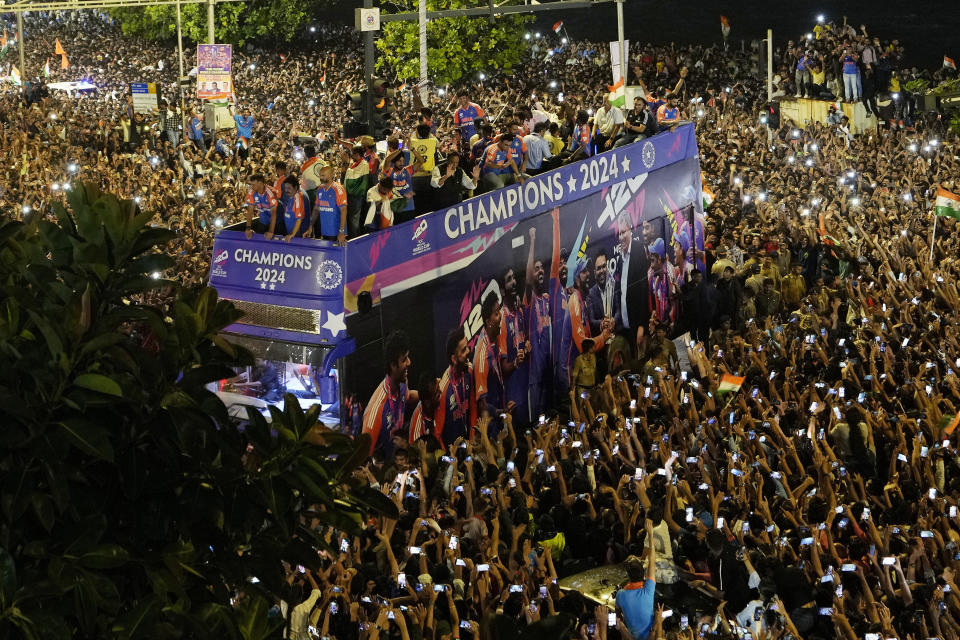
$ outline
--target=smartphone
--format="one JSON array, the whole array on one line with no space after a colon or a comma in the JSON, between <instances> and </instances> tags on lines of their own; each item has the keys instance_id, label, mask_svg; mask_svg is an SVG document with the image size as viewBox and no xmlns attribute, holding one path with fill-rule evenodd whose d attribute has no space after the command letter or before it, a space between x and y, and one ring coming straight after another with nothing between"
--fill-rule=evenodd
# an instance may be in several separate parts
<instances>
[{"instance_id":1,"label":"smartphone","mask_svg":"<svg viewBox=\"0 0 960 640\"><path fill-rule=\"evenodd\" d=\"M345 553L349 551L349 542L346 538L345 539L341 540L340 548L341 553Z\"/></svg>"},{"instance_id":2,"label":"smartphone","mask_svg":"<svg viewBox=\"0 0 960 640\"><path fill-rule=\"evenodd\" d=\"M723 517L718 517L717 522L717 529L723 529L725 524L725 521Z\"/></svg>"},{"instance_id":3,"label":"smartphone","mask_svg":"<svg viewBox=\"0 0 960 640\"><path fill-rule=\"evenodd\" d=\"M338 613L338 605L336 601L332 601L329 606L330 613L334 615Z\"/></svg>"},{"instance_id":4,"label":"smartphone","mask_svg":"<svg viewBox=\"0 0 960 640\"><path fill-rule=\"evenodd\" d=\"M844 563L841 568L841 571L846 572L854 572L858 569L857 568L856 564L852 563Z\"/></svg>"},{"instance_id":5,"label":"smartphone","mask_svg":"<svg viewBox=\"0 0 960 640\"><path fill-rule=\"evenodd\" d=\"M801 547L802 546L808 546L813 544L814 542L814 538L812 537L806 537L800 540Z\"/></svg>"},{"instance_id":6,"label":"smartphone","mask_svg":"<svg viewBox=\"0 0 960 640\"><path fill-rule=\"evenodd\" d=\"M522 593L523 591L523 586L521 585L511 585L509 589L510 594L511 593Z\"/></svg>"},{"instance_id":7,"label":"smartphone","mask_svg":"<svg viewBox=\"0 0 960 640\"><path fill-rule=\"evenodd\" d=\"M489 571L489 564L481 564L477 565L477 571L480 572L485 572Z\"/></svg>"},{"instance_id":8,"label":"smartphone","mask_svg":"<svg viewBox=\"0 0 960 640\"><path fill-rule=\"evenodd\" d=\"M933 538L934 536L933 532L932 531L924 530L925 531L921 531L920 536L922 538Z\"/></svg>"},{"instance_id":9,"label":"smartphone","mask_svg":"<svg viewBox=\"0 0 960 640\"><path fill-rule=\"evenodd\" d=\"M457 558L455 565L458 566L465 567L466 565L465 561L461 558Z\"/></svg>"},{"instance_id":10,"label":"smartphone","mask_svg":"<svg viewBox=\"0 0 960 640\"><path fill-rule=\"evenodd\" d=\"M832 616L833 612L833 608L831 607L823 607L819 608L819 615L824 616Z\"/></svg>"},{"instance_id":11,"label":"smartphone","mask_svg":"<svg viewBox=\"0 0 960 640\"><path fill-rule=\"evenodd\" d=\"M456 550L458 545L458 537L456 536L451 536L450 540L448 544L448 548L452 550Z\"/></svg>"},{"instance_id":12,"label":"smartphone","mask_svg":"<svg viewBox=\"0 0 960 640\"><path fill-rule=\"evenodd\" d=\"M693 522L694 517L693 508L688 506L685 510L685 520L688 524L689 523Z\"/></svg>"},{"instance_id":13,"label":"smartphone","mask_svg":"<svg viewBox=\"0 0 960 640\"><path fill-rule=\"evenodd\" d=\"M506 469L507 473L513 473L513 472L515 468L515 463L512 461L508 461L506 464Z\"/></svg>"},{"instance_id":14,"label":"smartphone","mask_svg":"<svg viewBox=\"0 0 960 640\"><path fill-rule=\"evenodd\" d=\"M305 567L302 565L298 565L297 567L297 571L302 574L305 573Z\"/></svg>"},{"instance_id":15,"label":"smartphone","mask_svg":"<svg viewBox=\"0 0 960 640\"><path fill-rule=\"evenodd\" d=\"M607 627L614 627L617 625L616 612L608 612ZM683 618L687 618L684 615Z\"/></svg>"},{"instance_id":16,"label":"smartphone","mask_svg":"<svg viewBox=\"0 0 960 640\"><path fill-rule=\"evenodd\" d=\"M539 595L541 599L547 599L548 597L548 590L546 586L542 585L539 588Z\"/></svg>"},{"instance_id":17,"label":"smartphone","mask_svg":"<svg viewBox=\"0 0 960 640\"><path fill-rule=\"evenodd\" d=\"M680 617L680 627L681 631L686 631L689 627L688 615L683 613ZM615 626L614 624L609 626Z\"/></svg>"},{"instance_id":18,"label":"smartphone","mask_svg":"<svg viewBox=\"0 0 960 640\"><path fill-rule=\"evenodd\" d=\"M673 615L673 611L672 609L668 609L663 611L661 615L662 619L666 619L672 616Z\"/></svg>"},{"instance_id":19,"label":"smartphone","mask_svg":"<svg viewBox=\"0 0 960 640\"><path fill-rule=\"evenodd\" d=\"M412 546L408 548L411 555L419 555L421 552L421 548L417 546Z\"/></svg>"},{"instance_id":20,"label":"smartphone","mask_svg":"<svg viewBox=\"0 0 960 640\"><path fill-rule=\"evenodd\" d=\"M407 582L406 581L406 574L402 573L399 573L397 577L397 582L399 587L404 588L402 587L406 587Z\"/></svg>"},{"instance_id":21,"label":"smartphone","mask_svg":"<svg viewBox=\"0 0 960 640\"><path fill-rule=\"evenodd\" d=\"M957 517L957 507L955 506L950 506L949 509L949 517L953 518Z\"/></svg>"},{"instance_id":22,"label":"smartphone","mask_svg":"<svg viewBox=\"0 0 960 640\"><path fill-rule=\"evenodd\" d=\"M636 400L634 399L632 399L630 403L630 408L632 409L636 409Z\"/></svg>"},{"instance_id":23,"label":"smartphone","mask_svg":"<svg viewBox=\"0 0 960 640\"><path fill-rule=\"evenodd\" d=\"M471 623L465 620L460 622L460 628L467 629L471 628Z\"/></svg>"},{"instance_id":24,"label":"smartphone","mask_svg":"<svg viewBox=\"0 0 960 640\"><path fill-rule=\"evenodd\" d=\"M639 467L636 467L635 470L634 479L637 480L641 480L643 475L643 468Z\"/></svg>"},{"instance_id":25,"label":"smartphone","mask_svg":"<svg viewBox=\"0 0 960 640\"><path fill-rule=\"evenodd\" d=\"M869 508L864 508L861 515L861 520L864 521L869 521L870 517L870 512Z\"/></svg>"},{"instance_id":26,"label":"smartphone","mask_svg":"<svg viewBox=\"0 0 960 640\"><path fill-rule=\"evenodd\" d=\"M895 565L896 561L896 557L892 556L882 557L882 565L885 566L891 566Z\"/></svg>"},{"instance_id":27,"label":"smartphone","mask_svg":"<svg viewBox=\"0 0 960 640\"><path fill-rule=\"evenodd\" d=\"M816 401L812 401L810 405L809 410L810 413L814 413L817 409L818 408L818 404Z\"/></svg>"},{"instance_id":28,"label":"smartphone","mask_svg":"<svg viewBox=\"0 0 960 640\"><path fill-rule=\"evenodd\" d=\"M937 489L935 488L930 488L928 491L928 498L931 500L935 500L937 495Z\"/></svg>"}]
</instances>

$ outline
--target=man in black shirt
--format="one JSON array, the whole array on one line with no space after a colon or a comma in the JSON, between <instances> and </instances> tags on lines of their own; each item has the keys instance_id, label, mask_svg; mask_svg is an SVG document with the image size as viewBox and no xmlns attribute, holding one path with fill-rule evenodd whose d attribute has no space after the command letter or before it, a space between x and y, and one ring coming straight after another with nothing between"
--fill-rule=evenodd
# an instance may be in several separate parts
<instances>
[{"instance_id":1,"label":"man in black shirt","mask_svg":"<svg viewBox=\"0 0 960 640\"><path fill-rule=\"evenodd\" d=\"M650 137L657 133L657 125L656 118L650 113L646 101L641 97L636 97L634 101L633 109L627 113L625 120L623 133L617 138L614 148L623 146L631 143L638 139L643 138Z\"/></svg>"}]
</instances>

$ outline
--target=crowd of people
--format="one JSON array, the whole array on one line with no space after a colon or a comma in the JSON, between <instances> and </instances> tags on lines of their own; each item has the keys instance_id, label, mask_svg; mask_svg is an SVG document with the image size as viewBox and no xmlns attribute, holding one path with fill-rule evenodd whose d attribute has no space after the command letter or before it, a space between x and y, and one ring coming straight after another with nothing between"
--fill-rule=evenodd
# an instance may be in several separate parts
<instances>
[{"instance_id":1,"label":"crowd of people","mask_svg":"<svg viewBox=\"0 0 960 640\"><path fill-rule=\"evenodd\" d=\"M155 213L155 223L179 231L174 251L184 285L204 281L215 229L247 220L251 232L291 235L275 211L292 203L294 230L337 241L483 188L495 188L539 169L529 159L569 161L686 118L696 121L705 186L715 199L707 212L703 272L691 271L669 296L676 311L603 346L582 342L566 402L544 401L531 421L469 405L477 367L463 336L451 335L446 384L410 383L418 364L402 332L385 339L387 377L367 411L392 413L361 473L399 506L399 520L378 519L356 536L324 531L333 553L321 552L320 569L287 566L289 588L274 608L290 638L578 638L585 640L748 637L864 640L960 638L960 602L954 577L960 558L960 459L957 455L960 356L957 222L940 217L935 240L931 212L935 189L960 190L960 141L941 116L919 113L907 98L892 121L855 136L842 118L828 124L781 122L766 100L757 47L630 45L633 81L641 80L653 100L618 119L607 102L605 43L574 42L540 46L517 73L435 91L425 106L400 93L395 137L380 158L374 140L344 140L344 93L359 88L361 42L346 27L316 26L291 50L243 48L234 52L237 124L250 132L249 145L238 145L237 132L198 131L193 102L179 114L175 47L129 39L92 11L72 18L28 16L26 57L35 63L51 55L58 37L69 52L70 68L53 71L54 79L87 78L100 89L87 98L6 85L0 95L0 216L17 219L46 214L79 181L93 181ZM914 76L941 76L904 68L902 49L841 24L824 23L777 52L779 95L830 95L883 102ZM624 567L626 582L611 600L597 602L559 584L567 576L605 565ZM124 94L131 81L160 82L166 102L156 114L131 114ZM469 424L464 437L445 438L435 423L450 405ZM606 275L594 256L577 283L589 293ZM539 135L547 146L523 143L513 155L510 134ZM482 312L494 332L502 309L491 299ZM435 167L416 140L436 139ZM619 329L600 309L597 335ZM673 335L690 334L682 364ZM319 201L328 199L337 215L332 227Z\"/></svg>"}]
</instances>

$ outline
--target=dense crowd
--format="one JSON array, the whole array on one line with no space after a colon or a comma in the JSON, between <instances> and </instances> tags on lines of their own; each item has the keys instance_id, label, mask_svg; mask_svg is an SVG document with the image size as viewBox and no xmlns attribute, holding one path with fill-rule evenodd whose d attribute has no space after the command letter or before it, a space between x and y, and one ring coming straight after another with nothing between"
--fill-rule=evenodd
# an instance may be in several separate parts
<instances>
[{"instance_id":1,"label":"dense crowd","mask_svg":"<svg viewBox=\"0 0 960 640\"><path fill-rule=\"evenodd\" d=\"M778 53L777 94L840 97L885 103L901 99L892 121L858 136L840 116L828 124L781 122L767 103L756 47L630 45L633 79L642 81L654 103L617 119L605 101L608 62L599 43L569 43L538 51L518 73L434 92L426 114L400 94L397 142L435 136L442 168L467 192L482 188L457 110L477 105L488 115L489 135L532 132L542 117L550 154L573 159L626 133L649 134L664 106L696 121L706 189L714 195L705 230L705 273L689 272L669 295L676 311L595 351L585 341L568 398L529 424L481 411L469 438L438 439L424 424L439 414L436 388L410 383L411 354L402 333L387 337L385 392L399 398L400 420L360 473L398 504L400 519L375 521L356 537L324 531L332 552L321 552L322 571L288 566L289 591L276 605L290 638L645 638L832 638L875 640L960 637L960 606L954 574L960 559L960 462L954 430L960 400L956 222L940 217L934 242L931 211L935 189L960 190L960 143L941 118L919 112L902 87L910 77L936 75L903 68L901 48L840 24L822 24ZM374 146L341 141L345 91L359 88L360 41L346 29L318 26L309 46L282 52L243 48L234 55L238 118L254 118L248 152L230 131L194 143L178 129L175 49L135 40L118 52L116 28L91 14L74 22L28 19L27 57L35 62L51 54L57 37L69 51L71 67L53 79L88 78L101 87L97 97L37 96L27 108L17 90L0 93L0 212L5 218L44 215L77 181L94 181L154 212L156 223L175 229L183 284L204 280L214 229L244 219L251 175L262 176L253 192L288 181L294 198L310 151L296 140L313 136L326 180L341 180L348 196L382 188L380 166L408 162L423 170L421 155L374 158ZM623 566L627 581L613 599L599 604L557 581L606 564ZM160 81L171 106L155 116L130 116L123 93L129 81ZM467 375L470 356L461 339L450 340L450 375ZM607 276L593 255L578 284L589 292ZM672 336L689 332L683 369ZM500 312L494 300L484 306L485 322ZM597 333L616 327L601 311ZM342 227L318 233L340 241ZM531 166L510 168L521 180Z\"/></svg>"}]
</instances>

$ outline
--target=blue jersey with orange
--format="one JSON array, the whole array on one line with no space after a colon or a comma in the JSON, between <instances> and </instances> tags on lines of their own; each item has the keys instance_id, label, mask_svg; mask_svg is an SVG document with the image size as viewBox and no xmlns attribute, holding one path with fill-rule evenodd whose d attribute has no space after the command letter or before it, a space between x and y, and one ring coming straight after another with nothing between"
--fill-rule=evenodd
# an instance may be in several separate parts
<instances>
[{"instance_id":1,"label":"blue jersey with orange","mask_svg":"<svg viewBox=\"0 0 960 640\"><path fill-rule=\"evenodd\" d=\"M458 437L472 440L472 426L475 421L475 402L473 392L473 378L470 366L462 373L454 371L452 367L447 368L441 378L440 382L441 404L438 408L434 419L436 436L447 446L453 444Z\"/></svg>"},{"instance_id":2,"label":"blue jersey with orange","mask_svg":"<svg viewBox=\"0 0 960 640\"><path fill-rule=\"evenodd\" d=\"M492 143L486 149L483 156L482 171L485 173L508 174L514 171L508 164L511 159L514 159L512 149L508 147L505 151L500 149L498 143ZM507 165L499 169L493 166L494 163Z\"/></svg>"},{"instance_id":3,"label":"blue jersey with orange","mask_svg":"<svg viewBox=\"0 0 960 640\"><path fill-rule=\"evenodd\" d=\"M481 137L471 148L471 157L474 159L482 159L485 151L491 143L491 139L486 137Z\"/></svg>"},{"instance_id":4,"label":"blue jersey with orange","mask_svg":"<svg viewBox=\"0 0 960 640\"><path fill-rule=\"evenodd\" d=\"M409 433L409 444L413 444L423 437L428 436L437 437L434 416L424 412L422 402L417 405L411 417Z\"/></svg>"},{"instance_id":5,"label":"blue jersey with orange","mask_svg":"<svg viewBox=\"0 0 960 640\"><path fill-rule=\"evenodd\" d=\"M479 105L470 102L466 108L458 108L454 115L454 123L460 130L462 138L468 141L476 132L475 126L474 122L485 117L485 112Z\"/></svg>"},{"instance_id":6,"label":"blue jersey with orange","mask_svg":"<svg viewBox=\"0 0 960 640\"><path fill-rule=\"evenodd\" d=\"M203 138L202 124L200 119L196 116L193 116L189 123L189 137L193 140L202 140Z\"/></svg>"},{"instance_id":7,"label":"blue jersey with orange","mask_svg":"<svg viewBox=\"0 0 960 640\"><path fill-rule=\"evenodd\" d=\"M407 193L412 193L412 173L409 167L405 167L400 170L391 170L389 175L393 180L393 189L395 194L402 196L407 199L402 211L410 211L414 209L414 202L413 198L406 198Z\"/></svg>"},{"instance_id":8,"label":"blue jersey with orange","mask_svg":"<svg viewBox=\"0 0 960 640\"><path fill-rule=\"evenodd\" d=\"M336 236L340 230L341 207L345 207L347 203L347 195L343 186L338 182L332 181L329 187L325 187L321 185L317 188L315 204L319 214L320 232L322 236Z\"/></svg>"},{"instance_id":9,"label":"blue jersey with orange","mask_svg":"<svg viewBox=\"0 0 960 640\"><path fill-rule=\"evenodd\" d=\"M527 147L521 135L516 135L510 145L512 155L519 169L521 167L523 160L527 153Z\"/></svg>"},{"instance_id":10,"label":"blue jersey with orange","mask_svg":"<svg viewBox=\"0 0 960 640\"><path fill-rule=\"evenodd\" d=\"M389 377L385 377L384 381L377 387L364 411L362 432L369 434L371 441L370 454L379 447L383 449L386 456L390 457L393 452L392 435L394 431L402 426L405 407L408 396L408 389L406 383L401 383L396 393L391 390Z\"/></svg>"},{"instance_id":11,"label":"blue jersey with orange","mask_svg":"<svg viewBox=\"0 0 960 640\"><path fill-rule=\"evenodd\" d=\"M248 193L246 201L246 205L253 205L258 212L260 222L265 225L269 225L271 220L271 209L277 206L278 201L273 191L269 186L265 186L264 193L259 193L252 188Z\"/></svg>"},{"instance_id":12,"label":"blue jersey with orange","mask_svg":"<svg viewBox=\"0 0 960 640\"><path fill-rule=\"evenodd\" d=\"M564 393L569 390L570 363L569 359L572 341L570 327L570 317L568 307L570 297L559 278L550 278L550 310L552 327L556 335L552 343L552 355L555 365L554 369L558 392Z\"/></svg>"},{"instance_id":13,"label":"blue jersey with orange","mask_svg":"<svg viewBox=\"0 0 960 640\"><path fill-rule=\"evenodd\" d=\"M281 200L283 207L283 215L287 233L292 233L295 227L297 220L301 220L306 216L309 209L309 198L307 194L303 189L299 189L293 196L284 196Z\"/></svg>"},{"instance_id":14,"label":"blue jersey with orange","mask_svg":"<svg viewBox=\"0 0 960 640\"><path fill-rule=\"evenodd\" d=\"M499 337L501 358L515 363L520 349L526 350L527 331L525 315L522 306L513 311L508 305L504 304L502 308L502 317L501 332ZM516 420L524 421L529 419L527 407L529 371L529 360L525 358L507 377L505 383L505 397L507 401L512 401L516 404L513 415Z\"/></svg>"},{"instance_id":15,"label":"blue jersey with orange","mask_svg":"<svg viewBox=\"0 0 960 640\"><path fill-rule=\"evenodd\" d=\"M586 155L592 155L591 145L592 139L592 132L591 127L587 124L579 125L579 124L574 127L572 139L571 151L576 151L582 148Z\"/></svg>"},{"instance_id":16,"label":"blue jersey with orange","mask_svg":"<svg viewBox=\"0 0 960 640\"><path fill-rule=\"evenodd\" d=\"M545 294L538 295L534 293L532 299L527 301L527 325L529 333L529 340L531 345L529 357L530 361L530 367L529 380L531 384L542 382L549 379L549 372L551 364L552 346L552 327L550 314L549 295Z\"/></svg>"},{"instance_id":17,"label":"blue jersey with orange","mask_svg":"<svg viewBox=\"0 0 960 640\"><path fill-rule=\"evenodd\" d=\"M486 331L481 331L476 343L474 352L473 371L475 386L476 401L483 399L491 412L495 412L505 406L505 391L500 359L500 349L498 343L490 341Z\"/></svg>"},{"instance_id":18,"label":"blue jersey with orange","mask_svg":"<svg viewBox=\"0 0 960 640\"><path fill-rule=\"evenodd\" d=\"M656 115L658 123L667 123L676 122L679 118L679 109L676 107L670 108L667 104L663 104L659 108Z\"/></svg>"}]
</instances>

